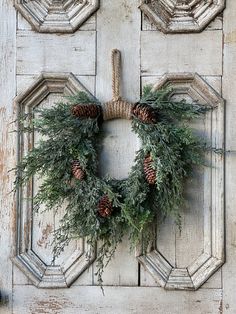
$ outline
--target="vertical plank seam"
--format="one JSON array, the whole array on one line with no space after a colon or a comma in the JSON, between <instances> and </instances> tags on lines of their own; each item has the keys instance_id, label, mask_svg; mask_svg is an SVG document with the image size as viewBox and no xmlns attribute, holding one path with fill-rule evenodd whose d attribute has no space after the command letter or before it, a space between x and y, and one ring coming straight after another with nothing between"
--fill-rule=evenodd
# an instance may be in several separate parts
<instances>
[{"instance_id":1,"label":"vertical plank seam","mask_svg":"<svg viewBox=\"0 0 236 314\"><path fill-rule=\"evenodd\" d=\"M14 57L15 55L14 66L14 77L15 85L14 92L14 96L16 96L17 92L17 65L16 67L17 59L17 38L18 20L18 14L16 10L15 11L15 45L14 50L15 48ZM14 310L14 267L11 261L12 269L12 277L11 279L12 283L11 302L12 302L11 307L11 313L13 314ZM17 229L15 229L14 234L12 230L12 241L14 241L15 243L12 243L12 247L14 247L16 245L16 236ZM14 116L16 109L12 102L12 116ZM16 202L15 197L17 196L14 196L13 201L14 204ZM16 212L16 206L13 206L13 207ZM13 215L16 215L16 213L13 213ZM15 224L17 221L17 216L16 219ZM16 162L15 158L14 161L15 162Z\"/></svg>"},{"instance_id":2,"label":"vertical plank seam","mask_svg":"<svg viewBox=\"0 0 236 314\"><path fill-rule=\"evenodd\" d=\"M97 66L98 48L98 44L97 46L98 39L98 35L97 18L97 13L98 15L97 11L95 14L95 28L96 32L95 39L95 71L94 88L94 93L97 98ZM92 274L91 273L92 279L91 277L92 282L91 283L93 287L95 284L95 272L96 258L95 261L91 264L91 268ZM97 251L97 246L96 249ZM96 245L98 245L97 243Z\"/></svg>"},{"instance_id":3,"label":"vertical plank seam","mask_svg":"<svg viewBox=\"0 0 236 314\"><path fill-rule=\"evenodd\" d=\"M139 70L139 100L141 97L142 91L142 87L141 72L141 34L143 26L142 17L142 13L140 10L140 16L139 14L140 20L139 37ZM142 285L142 273L141 271L142 267L140 263L137 259L138 267L138 287L141 287ZM144 267L143 270L144 272Z\"/></svg>"},{"instance_id":4,"label":"vertical plank seam","mask_svg":"<svg viewBox=\"0 0 236 314\"><path fill-rule=\"evenodd\" d=\"M224 255L226 259L226 159L224 156L224 173L223 177L224 181L224 206L224 249ZM223 87L224 67L225 61L224 63L225 49L225 43L224 24L224 14L223 12L222 23L222 74L221 81L222 79L221 88L221 94L223 98ZM224 149L226 150L227 145L226 130L226 120L227 114L226 116L227 108L228 107L224 106ZM223 296L223 272L221 267L221 278L222 298L222 304L224 303Z\"/></svg>"}]
</instances>

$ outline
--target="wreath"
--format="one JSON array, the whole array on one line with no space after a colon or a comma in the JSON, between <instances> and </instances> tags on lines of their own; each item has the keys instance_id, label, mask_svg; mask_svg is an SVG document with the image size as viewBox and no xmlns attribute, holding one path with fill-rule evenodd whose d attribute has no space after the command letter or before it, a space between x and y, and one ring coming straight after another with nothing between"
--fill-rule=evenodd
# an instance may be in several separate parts
<instances>
[{"instance_id":1,"label":"wreath","mask_svg":"<svg viewBox=\"0 0 236 314\"><path fill-rule=\"evenodd\" d=\"M142 242L143 254L154 237L153 225L170 215L174 216L178 225L180 225L179 209L184 203L183 192L184 182L192 173L194 165L204 165L204 152L206 148L205 142L195 134L189 126L188 122L200 116L211 108L194 103L188 103L183 100L177 102L172 100L173 91L169 88L156 91L150 86L145 87L140 101L135 104L129 104L120 98L118 84L116 67L114 64L113 87L114 96L112 101L103 106L93 97L82 91L56 104L51 108L38 110L39 117L25 115L19 118L20 132L37 132L43 136L40 142L34 147L29 152L18 165L17 172L16 186L19 187L27 183L36 173L43 179L38 191L33 200L34 208L37 212L42 204L48 210L57 209L65 205L65 214L61 220L59 228L54 232L54 257L58 256L64 248L72 239L85 238L93 249L99 241L99 247L97 251L97 271L98 281L102 286L102 275L104 268L113 256L117 246L125 234L129 234L131 247L135 247L138 243ZM98 175L98 157L102 135L101 126L103 121L116 116L124 116L132 119L132 129L141 140L141 148L137 151L135 160L127 179L117 180L108 177L104 178ZM116 49L113 53L113 61L120 57Z\"/></svg>"}]
</instances>

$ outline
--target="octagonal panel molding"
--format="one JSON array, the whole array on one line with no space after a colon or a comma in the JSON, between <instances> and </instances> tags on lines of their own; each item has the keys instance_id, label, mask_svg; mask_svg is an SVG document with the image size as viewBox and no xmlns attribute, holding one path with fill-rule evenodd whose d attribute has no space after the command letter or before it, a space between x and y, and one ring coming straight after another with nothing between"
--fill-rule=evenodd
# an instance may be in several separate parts
<instances>
[{"instance_id":1,"label":"octagonal panel molding","mask_svg":"<svg viewBox=\"0 0 236 314\"><path fill-rule=\"evenodd\" d=\"M160 30L165 33L175 33L196 32L200 32L222 11L225 7L225 0L158 0L142 0L140 7L142 11L158 28Z\"/></svg>"},{"instance_id":2,"label":"octagonal panel molding","mask_svg":"<svg viewBox=\"0 0 236 314\"><path fill-rule=\"evenodd\" d=\"M213 152L209 152L211 163L213 165L205 168L208 172L205 189L206 193L203 207L204 223L204 231L203 248L202 253L198 256L188 265L184 268L177 268L173 265L167 259L162 253L158 251L157 244L154 244L152 249L148 254L137 256L137 259L152 276L156 282L166 289L185 290L197 290L224 262L224 159L222 154L218 154ZM202 79L198 74L184 73L180 74L166 74L154 87L155 91L168 86L173 88L173 96L179 96L184 95L192 99L197 101L202 105L209 105L214 109L206 114L210 117L204 122L204 127L209 140L212 147L221 149L224 148L224 101L217 92Z\"/></svg>"},{"instance_id":3,"label":"octagonal panel molding","mask_svg":"<svg viewBox=\"0 0 236 314\"><path fill-rule=\"evenodd\" d=\"M74 33L99 7L99 0L15 0L15 7L24 17L32 26L33 28L39 32L48 33Z\"/></svg>"},{"instance_id":4,"label":"octagonal panel molding","mask_svg":"<svg viewBox=\"0 0 236 314\"><path fill-rule=\"evenodd\" d=\"M52 226L46 221L44 229L42 222L34 218L32 199L35 187L34 177L26 187L20 188L17 193L16 240L14 262L37 287L44 288L60 288L69 287L89 266L96 259L96 252L88 246L85 239L81 239L74 243L73 249L61 254L63 256L56 260L54 264L51 263L51 258L47 255L51 253L52 249L47 248L49 242L48 239L52 230ZM65 95L73 95L82 90L88 92L72 73L42 73L42 75L24 92L15 98L15 104L18 111L18 117L25 114L33 113L35 108L46 102L49 96L53 98L59 97ZM33 145L35 138L35 134L26 134L20 131L19 127L18 138L18 160L22 159ZM41 230L40 234L35 231L35 227ZM55 222L58 218L57 213L53 219Z\"/></svg>"}]
</instances>

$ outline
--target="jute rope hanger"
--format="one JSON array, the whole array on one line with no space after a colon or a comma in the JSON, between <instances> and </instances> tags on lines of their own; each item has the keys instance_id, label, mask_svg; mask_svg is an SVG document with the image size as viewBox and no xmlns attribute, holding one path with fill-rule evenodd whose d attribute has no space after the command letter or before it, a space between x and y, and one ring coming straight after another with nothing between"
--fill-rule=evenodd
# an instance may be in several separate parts
<instances>
[{"instance_id":1,"label":"jute rope hanger","mask_svg":"<svg viewBox=\"0 0 236 314\"><path fill-rule=\"evenodd\" d=\"M131 119L132 115L132 108L135 105L122 99L120 92L121 69L121 52L117 49L113 49L112 52L111 56L112 72L112 92L113 96L111 100L104 104L103 109L103 118L106 122L108 120L120 118L125 119Z\"/></svg>"}]
</instances>

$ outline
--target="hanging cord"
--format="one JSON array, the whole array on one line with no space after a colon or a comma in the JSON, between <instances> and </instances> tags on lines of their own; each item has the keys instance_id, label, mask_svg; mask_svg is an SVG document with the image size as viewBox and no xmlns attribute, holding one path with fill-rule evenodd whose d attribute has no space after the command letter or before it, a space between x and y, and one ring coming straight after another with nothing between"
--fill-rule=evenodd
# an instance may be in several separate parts
<instances>
[{"instance_id":1,"label":"hanging cord","mask_svg":"<svg viewBox=\"0 0 236 314\"><path fill-rule=\"evenodd\" d=\"M117 49L113 49L112 52L111 56L112 68L112 87L113 97L113 101L117 101L121 99L120 92L120 88L121 70L121 52Z\"/></svg>"},{"instance_id":2,"label":"hanging cord","mask_svg":"<svg viewBox=\"0 0 236 314\"><path fill-rule=\"evenodd\" d=\"M123 100L120 94L121 69L121 52L117 49L113 49L112 52L111 56L112 72L112 100L104 104L103 111L103 119L105 120L109 120L117 118L130 119L131 119L132 115L132 110L133 104Z\"/></svg>"}]
</instances>

